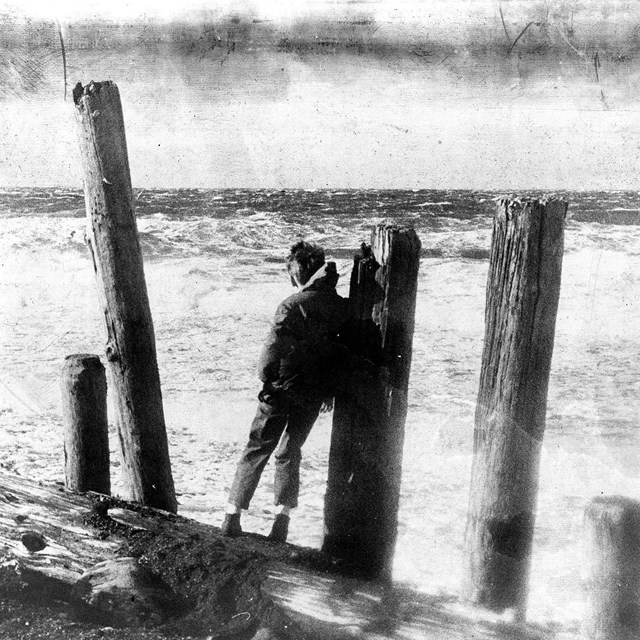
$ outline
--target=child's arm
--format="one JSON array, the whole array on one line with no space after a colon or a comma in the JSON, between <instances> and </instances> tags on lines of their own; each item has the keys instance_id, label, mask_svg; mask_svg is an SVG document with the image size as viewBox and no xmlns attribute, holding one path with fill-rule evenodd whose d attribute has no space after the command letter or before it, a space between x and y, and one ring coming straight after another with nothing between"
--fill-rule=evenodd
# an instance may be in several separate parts
<instances>
[{"instance_id":1,"label":"child's arm","mask_svg":"<svg viewBox=\"0 0 640 640\"><path fill-rule=\"evenodd\" d=\"M297 342L292 330L295 322L295 311L297 307L288 304L286 300L277 307L272 326L262 350L259 362L259 377L262 382L277 382L280 376L281 359L289 353Z\"/></svg>"}]
</instances>

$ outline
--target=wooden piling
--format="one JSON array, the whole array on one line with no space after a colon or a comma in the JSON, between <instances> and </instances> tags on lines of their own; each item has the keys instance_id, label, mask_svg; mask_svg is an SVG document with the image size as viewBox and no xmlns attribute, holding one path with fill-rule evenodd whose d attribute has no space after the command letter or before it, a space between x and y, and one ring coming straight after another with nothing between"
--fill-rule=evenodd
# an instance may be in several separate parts
<instances>
[{"instance_id":1,"label":"wooden piling","mask_svg":"<svg viewBox=\"0 0 640 640\"><path fill-rule=\"evenodd\" d=\"M109 444L108 438L107 403L107 387L105 369L97 355L87 354L74 354L66 357L62 368L61 379L62 407L64 426L65 483L67 488L78 491L93 491L105 494L110 494Z\"/></svg>"},{"instance_id":2,"label":"wooden piling","mask_svg":"<svg viewBox=\"0 0 640 640\"><path fill-rule=\"evenodd\" d=\"M587 605L584 626L584 637L589 640L635 640L640 637L640 543L640 502L621 496L599 496L592 499L585 510L586 556L586 579Z\"/></svg>"},{"instance_id":3,"label":"wooden piling","mask_svg":"<svg viewBox=\"0 0 640 640\"><path fill-rule=\"evenodd\" d=\"M340 558L358 573L381 579L390 579L396 537L408 385L411 361L420 248L420 242L414 230L379 224L373 231L371 247L355 258L350 287L350 298L354 315L354 323L351 340L353 350L375 364L372 368L354 371L335 401L324 517L325 522L324 551Z\"/></svg>"},{"instance_id":4,"label":"wooden piling","mask_svg":"<svg viewBox=\"0 0 640 640\"><path fill-rule=\"evenodd\" d=\"M474 454L465 545L469 564L465 594L471 601L496 611L514 609L517 615L524 617L538 486L539 459L545 424L546 401L560 287L566 202L557 199L541 200L501 199L494 221L486 299L484 346L474 432Z\"/></svg>"},{"instance_id":5,"label":"wooden piling","mask_svg":"<svg viewBox=\"0 0 640 640\"><path fill-rule=\"evenodd\" d=\"M97 277L108 337L106 353L112 386L118 409L117 423L124 470L131 498L144 504L173 512L177 509L169 456L156 354L154 331L149 304L134 210L123 117L118 88L113 82L108 81L75 86L74 95L84 178L86 208L89 224L87 239Z\"/></svg>"}]
</instances>

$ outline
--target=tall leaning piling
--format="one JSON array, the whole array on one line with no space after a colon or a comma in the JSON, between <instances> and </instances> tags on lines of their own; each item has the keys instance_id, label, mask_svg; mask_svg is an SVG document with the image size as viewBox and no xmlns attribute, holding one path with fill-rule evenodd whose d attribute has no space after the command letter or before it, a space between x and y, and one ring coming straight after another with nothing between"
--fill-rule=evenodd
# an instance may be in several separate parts
<instances>
[{"instance_id":1,"label":"tall leaning piling","mask_svg":"<svg viewBox=\"0 0 640 640\"><path fill-rule=\"evenodd\" d=\"M111 387L117 408L116 418L125 477L131 498L146 505L176 513L177 506L169 456L155 344L155 338L144 273L142 256L135 216L122 108L118 88L112 81L76 85L73 93L84 178L85 203L88 222L87 241L93 262L107 333L106 356Z\"/></svg>"},{"instance_id":2,"label":"tall leaning piling","mask_svg":"<svg viewBox=\"0 0 640 640\"><path fill-rule=\"evenodd\" d=\"M475 420L472 474L465 544L468 563L464 595L473 602L495 611L513 609L520 619L525 615L531 552L537 500L540 455L544 432L548 386L560 289L565 219L568 203L559 199L514 199L499 200L494 221L486 297L484 345Z\"/></svg>"},{"instance_id":3,"label":"tall leaning piling","mask_svg":"<svg viewBox=\"0 0 640 640\"><path fill-rule=\"evenodd\" d=\"M328 480L325 498L323 550L343 560L350 569L368 577L385 580L390 578L396 539L408 387L411 362L420 249L420 242L414 230L382 224L373 229L371 245L355 258L350 285L353 324L350 344L371 366L354 370L336 396L328 468Z\"/></svg>"}]
</instances>

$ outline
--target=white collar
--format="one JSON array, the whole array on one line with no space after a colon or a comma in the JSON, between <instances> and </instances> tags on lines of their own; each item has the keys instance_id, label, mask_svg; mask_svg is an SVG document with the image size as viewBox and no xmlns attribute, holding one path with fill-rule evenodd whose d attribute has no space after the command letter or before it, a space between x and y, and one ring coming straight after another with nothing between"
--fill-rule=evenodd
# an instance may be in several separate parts
<instances>
[{"instance_id":1,"label":"white collar","mask_svg":"<svg viewBox=\"0 0 640 640\"><path fill-rule=\"evenodd\" d=\"M302 292L308 288L315 282L326 275L325 271L328 263L324 262L321 266L300 289Z\"/></svg>"}]
</instances>

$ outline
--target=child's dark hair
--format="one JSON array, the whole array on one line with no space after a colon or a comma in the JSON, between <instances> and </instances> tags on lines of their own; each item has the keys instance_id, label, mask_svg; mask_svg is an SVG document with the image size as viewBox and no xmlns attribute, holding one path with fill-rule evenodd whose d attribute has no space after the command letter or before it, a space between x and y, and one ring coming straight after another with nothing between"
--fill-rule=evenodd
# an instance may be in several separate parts
<instances>
[{"instance_id":1,"label":"child's dark hair","mask_svg":"<svg viewBox=\"0 0 640 640\"><path fill-rule=\"evenodd\" d=\"M295 276L302 285L306 284L311 277L325 262L325 254L323 249L318 245L301 240L292 246L287 261L287 268L291 276Z\"/></svg>"}]
</instances>

